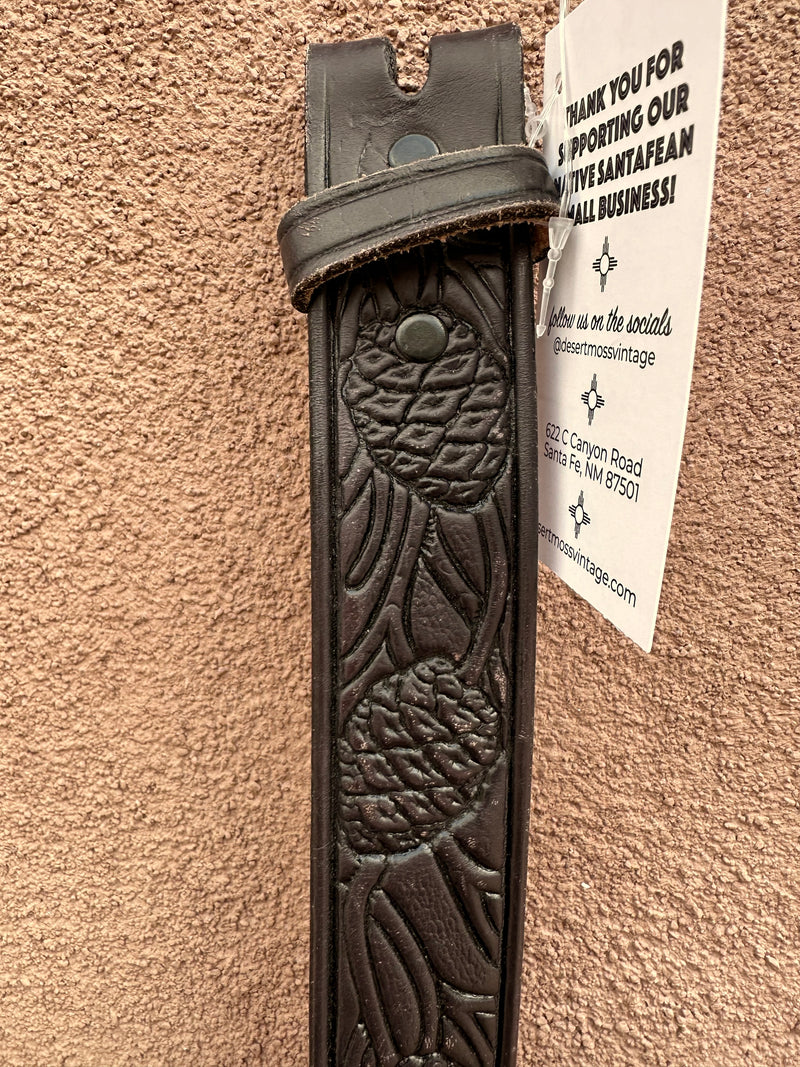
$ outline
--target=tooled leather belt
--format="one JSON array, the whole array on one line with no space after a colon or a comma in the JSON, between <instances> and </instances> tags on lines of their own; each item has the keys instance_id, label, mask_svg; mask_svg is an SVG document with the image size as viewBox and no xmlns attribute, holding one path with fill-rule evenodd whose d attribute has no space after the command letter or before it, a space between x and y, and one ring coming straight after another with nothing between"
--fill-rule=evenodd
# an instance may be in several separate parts
<instances>
[{"instance_id":1,"label":"tooled leather belt","mask_svg":"<svg viewBox=\"0 0 800 1067\"><path fill-rule=\"evenodd\" d=\"M313 588L312 1064L316 1067L510 1067L515 1058L526 861L534 674L536 567L536 457L532 261L546 250L546 229L528 224L557 212L557 193L540 155L524 146L522 57L518 28L505 26L432 39L428 81L415 95L397 88L392 45L379 39L310 47L307 72L307 197L280 223L279 240L294 304L309 313L311 385Z\"/></svg>"}]
</instances>

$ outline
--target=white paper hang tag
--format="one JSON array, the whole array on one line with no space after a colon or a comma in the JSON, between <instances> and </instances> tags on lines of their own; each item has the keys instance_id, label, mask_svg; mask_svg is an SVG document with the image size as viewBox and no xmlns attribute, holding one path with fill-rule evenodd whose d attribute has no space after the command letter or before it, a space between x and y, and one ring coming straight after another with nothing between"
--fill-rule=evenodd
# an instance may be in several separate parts
<instances>
[{"instance_id":1,"label":"white paper hang tag","mask_svg":"<svg viewBox=\"0 0 800 1067\"><path fill-rule=\"evenodd\" d=\"M669 5L649 0L585 0L564 21L566 69L561 71L558 28L547 34L543 99L548 100L560 73L567 107L553 107L544 140L544 154L557 181L563 180L565 144L573 151L569 213L576 223L562 254L549 300L544 334L537 343L539 446L539 548L541 560L647 652L652 645L683 442L697 330L711 202L724 47L726 0L674 0Z\"/></svg>"}]
</instances>

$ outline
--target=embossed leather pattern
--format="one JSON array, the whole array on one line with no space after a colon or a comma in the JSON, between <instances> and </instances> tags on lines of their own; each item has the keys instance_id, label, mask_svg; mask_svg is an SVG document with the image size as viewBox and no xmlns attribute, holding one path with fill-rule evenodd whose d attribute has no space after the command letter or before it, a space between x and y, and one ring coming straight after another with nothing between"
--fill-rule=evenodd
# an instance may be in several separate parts
<instances>
[{"instance_id":1,"label":"embossed leather pattern","mask_svg":"<svg viewBox=\"0 0 800 1067\"><path fill-rule=\"evenodd\" d=\"M513 395L502 253L486 236L391 259L365 273L354 272L340 288L336 319L341 345L338 352L339 704L337 848L341 914L337 934L339 967L336 1062L346 1067L365 1064L494 1064L502 973L503 904L513 627L513 592L516 521L512 500ZM435 313L448 330L447 348L431 363L403 359L394 337L404 317L422 311Z\"/></svg>"},{"instance_id":2,"label":"embossed leather pattern","mask_svg":"<svg viewBox=\"0 0 800 1067\"><path fill-rule=\"evenodd\" d=\"M312 1065L316 1067L510 1067L515 1058L532 732L536 559L535 413L531 247L528 227L511 226L463 234L371 262L318 289L310 307L314 660L312 886ZM307 88L307 184L309 193L387 169L391 147L402 136L420 133L448 153L523 140L521 50L517 28L509 26L433 39L429 80L419 93L407 95L395 85L392 47L380 39L310 49ZM542 187L543 212L557 210L556 196Z\"/></svg>"}]
</instances>

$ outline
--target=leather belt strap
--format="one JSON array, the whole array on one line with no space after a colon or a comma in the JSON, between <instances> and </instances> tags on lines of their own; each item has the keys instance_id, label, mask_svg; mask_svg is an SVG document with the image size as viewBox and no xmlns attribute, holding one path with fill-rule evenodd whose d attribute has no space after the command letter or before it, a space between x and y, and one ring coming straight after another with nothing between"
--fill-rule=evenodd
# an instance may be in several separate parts
<instances>
[{"instance_id":1,"label":"leather belt strap","mask_svg":"<svg viewBox=\"0 0 800 1067\"><path fill-rule=\"evenodd\" d=\"M333 278L391 253L477 229L550 218L556 189L540 153L522 146L493 146L429 157L326 189L294 206L283 219L277 233L293 304L301 311L307 311L314 291ZM547 235L539 235L540 255L546 251Z\"/></svg>"},{"instance_id":2,"label":"leather belt strap","mask_svg":"<svg viewBox=\"0 0 800 1067\"><path fill-rule=\"evenodd\" d=\"M537 497L532 261L539 250L524 219L557 213L557 197L539 156L522 147L524 119L521 43L517 27L504 26L432 39L428 80L416 94L398 88L390 42L373 40L311 46L306 70L306 202L291 210L279 231L290 285L297 307L309 306L313 642L311 1067L512 1067L515 1061L524 908L534 684L537 547ZM409 140L429 158L406 158Z\"/></svg>"}]
</instances>

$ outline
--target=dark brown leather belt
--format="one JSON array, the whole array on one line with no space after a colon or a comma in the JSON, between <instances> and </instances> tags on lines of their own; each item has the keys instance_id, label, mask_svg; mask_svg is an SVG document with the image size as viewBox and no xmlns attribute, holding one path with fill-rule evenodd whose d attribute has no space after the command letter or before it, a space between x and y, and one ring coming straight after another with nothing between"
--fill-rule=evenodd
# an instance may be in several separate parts
<instances>
[{"instance_id":1,"label":"dark brown leather belt","mask_svg":"<svg viewBox=\"0 0 800 1067\"><path fill-rule=\"evenodd\" d=\"M536 568L536 438L531 261L546 250L546 228L527 225L557 212L557 193L540 155L524 146L522 59L518 29L508 26L432 39L429 78L419 93L407 94L396 85L393 48L383 39L311 47L307 75L307 199L289 212L278 231L292 298L310 316L313 586L312 1066L328 1067L510 1067L515 1058L526 861L534 673Z\"/></svg>"}]
</instances>

